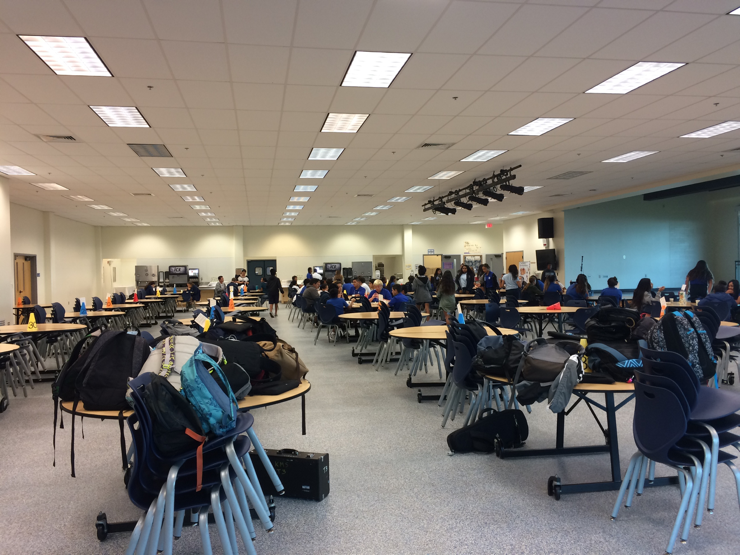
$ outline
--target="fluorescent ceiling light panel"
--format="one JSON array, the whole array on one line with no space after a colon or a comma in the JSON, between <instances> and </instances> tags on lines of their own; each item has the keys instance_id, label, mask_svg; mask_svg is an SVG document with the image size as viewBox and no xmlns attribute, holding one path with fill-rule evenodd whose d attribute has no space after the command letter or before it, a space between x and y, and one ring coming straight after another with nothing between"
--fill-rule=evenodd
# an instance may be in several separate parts
<instances>
[{"instance_id":1,"label":"fluorescent ceiling light panel","mask_svg":"<svg viewBox=\"0 0 740 555\"><path fill-rule=\"evenodd\" d=\"M542 188L542 186L524 186L524 193L525 193Z\"/></svg>"},{"instance_id":2,"label":"fluorescent ceiling light panel","mask_svg":"<svg viewBox=\"0 0 740 555\"><path fill-rule=\"evenodd\" d=\"M191 191L195 191L197 190L194 185L190 184L169 184L170 188L178 192Z\"/></svg>"},{"instance_id":3,"label":"fluorescent ceiling light panel","mask_svg":"<svg viewBox=\"0 0 740 555\"><path fill-rule=\"evenodd\" d=\"M352 87L365 87L388 88L412 54L409 53L368 52L362 51L356 51L341 86Z\"/></svg>"},{"instance_id":4,"label":"fluorescent ceiling light panel","mask_svg":"<svg viewBox=\"0 0 740 555\"><path fill-rule=\"evenodd\" d=\"M140 220L133 218L122 218L122 221L131 222L139 222Z\"/></svg>"},{"instance_id":5,"label":"fluorescent ceiling light panel","mask_svg":"<svg viewBox=\"0 0 740 555\"><path fill-rule=\"evenodd\" d=\"M281 218L281 221L291 221L291 222L295 220L295 218L289 217L285 217Z\"/></svg>"},{"instance_id":6,"label":"fluorescent ceiling light panel","mask_svg":"<svg viewBox=\"0 0 740 555\"><path fill-rule=\"evenodd\" d=\"M740 7L739 7L734 10L728 13L730 14L727 15L736 15L740 16Z\"/></svg>"},{"instance_id":7,"label":"fluorescent ceiling light panel","mask_svg":"<svg viewBox=\"0 0 740 555\"><path fill-rule=\"evenodd\" d=\"M186 196L181 196L181 198L186 202L200 202L204 201L204 198L200 196Z\"/></svg>"},{"instance_id":8,"label":"fluorescent ceiling light panel","mask_svg":"<svg viewBox=\"0 0 740 555\"><path fill-rule=\"evenodd\" d=\"M325 177L329 170L302 170L300 177L301 178L321 179Z\"/></svg>"},{"instance_id":9,"label":"fluorescent ceiling light panel","mask_svg":"<svg viewBox=\"0 0 740 555\"><path fill-rule=\"evenodd\" d=\"M479 150L466 157L461 160L463 162L481 162L488 161L508 151L506 150Z\"/></svg>"},{"instance_id":10,"label":"fluorescent ceiling light panel","mask_svg":"<svg viewBox=\"0 0 740 555\"><path fill-rule=\"evenodd\" d=\"M197 210L209 210L211 206L207 205L190 205L191 208Z\"/></svg>"},{"instance_id":11,"label":"fluorescent ceiling light panel","mask_svg":"<svg viewBox=\"0 0 740 555\"><path fill-rule=\"evenodd\" d=\"M37 175L17 166L0 166L0 173L8 175Z\"/></svg>"},{"instance_id":12,"label":"fluorescent ceiling light panel","mask_svg":"<svg viewBox=\"0 0 740 555\"><path fill-rule=\"evenodd\" d=\"M287 212L283 213L283 216L298 216L299 214L299 212L295 211L289 211L291 212Z\"/></svg>"},{"instance_id":13,"label":"fluorescent ceiling light panel","mask_svg":"<svg viewBox=\"0 0 740 555\"><path fill-rule=\"evenodd\" d=\"M390 205L380 205L375 207L374 206L374 210L385 210L390 209L393 207Z\"/></svg>"},{"instance_id":14,"label":"fluorescent ceiling light panel","mask_svg":"<svg viewBox=\"0 0 740 555\"><path fill-rule=\"evenodd\" d=\"M345 148L313 148L308 158L310 160L337 160L342 153Z\"/></svg>"},{"instance_id":15,"label":"fluorescent ceiling light panel","mask_svg":"<svg viewBox=\"0 0 740 555\"><path fill-rule=\"evenodd\" d=\"M204 218L204 221L209 222L217 222L220 220L217 218L210 217L208 218Z\"/></svg>"},{"instance_id":16,"label":"fluorescent ceiling light panel","mask_svg":"<svg viewBox=\"0 0 740 555\"><path fill-rule=\"evenodd\" d=\"M210 223L207 225L214 226L220 226L223 224L219 223L212 223L214 222Z\"/></svg>"},{"instance_id":17,"label":"fluorescent ceiling light panel","mask_svg":"<svg viewBox=\"0 0 740 555\"><path fill-rule=\"evenodd\" d=\"M44 190L52 191L53 190L67 190L69 189L56 183L32 183L32 185L33 185Z\"/></svg>"},{"instance_id":18,"label":"fluorescent ceiling light panel","mask_svg":"<svg viewBox=\"0 0 740 555\"><path fill-rule=\"evenodd\" d=\"M417 225L421 224L421 222L410 222L410 225Z\"/></svg>"},{"instance_id":19,"label":"fluorescent ceiling light panel","mask_svg":"<svg viewBox=\"0 0 740 555\"><path fill-rule=\"evenodd\" d=\"M198 215L202 217L210 217L215 216L215 214L211 212L199 212Z\"/></svg>"},{"instance_id":20,"label":"fluorescent ceiling light panel","mask_svg":"<svg viewBox=\"0 0 740 555\"><path fill-rule=\"evenodd\" d=\"M300 210L304 208L304 206L302 205L288 205L287 207L286 205L286 210Z\"/></svg>"},{"instance_id":21,"label":"fluorescent ceiling light panel","mask_svg":"<svg viewBox=\"0 0 740 555\"><path fill-rule=\"evenodd\" d=\"M604 160L601 162L612 163L622 163L627 162L647 156L657 153L659 151L634 151L610 159Z\"/></svg>"},{"instance_id":22,"label":"fluorescent ceiling light panel","mask_svg":"<svg viewBox=\"0 0 740 555\"><path fill-rule=\"evenodd\" d=\"M511 215L523 215L530 214L530 212L526 211L521 211L519 212L511 213Z\"/></svg>"},{"instance_id":23,"label":"fluorescent ceiling light panel","mask_svg":"<svg viewBox=\"0 0 740 555\"><path fill-rule=\"evenodd\" d=\"M89 207L98 210L111 210L113 209L109 206L105 205L86 205Z\"/></svg>"},{"instance_id":24,"label":"fluorescent ceiling light panel","mask_svg":"<svg viewBox=\"0 0 740 555\"><path fill-rule=\"evenodd\" d=\"M115 217L126 217L127 215L127 214L120 212L109 212L108 214Z\"/></svg>"},{"instance_id":25,"label":"fluorescent ceiling light panel","mask_svg":"<svg viewBox=\"0 0 740 555\"><path fill-rule=\"evenodd\" d=\"M310 185L296 185L294 188L294 192L312 192L316 190L318 186Z\"/></svg>"},{"instance_id":26,"label":"fluorescent ceiling light panel","mask_svg":"<svg viewBox=\"0 0 740 555\"><path fill-rule=\"evenodd\" d=\"M590 89L584 92L589 93L614 94L625 94L665 75L685 65L684 63L644 62L639 62L625 70Z\"/></svg>"},{"instance_id":27,"label":"fluorescent ceiling light panel","mask_svg":"<svg viewBox=\"0 0 740 555\"><path fill-rule=\"evenodd\" d=\"M151 168L161 177L186 177L186 175L181 168ZM195 190L195 188L191 189L179 189L182 190Z\"/></svg>"},{"instance_id":28,"label":"fluorescent ceiling light panel","mask_svg":"<svg viewBox=\"0 0 740 555\"><path fill-rule=\"evenodd\" d=\"M509 135L515 135L538 136L542 135L573 120L575 118L538 118L533 121L509 133Z\"/></svg>"},{"instance_id":29,"label":"fluorescent ceiling light panel","mask_svg":"<svg viewBox=\"0 0 740 555\"><path fill-rule=\"evenodd\" d=\"M363 216L373 216L378 215L378 212L366 212L368 213L364 213Z\"/></svg>"},{"instance_id":30,"label":"fluorescent ceiling light panel","mask_svg":"<svg viewBox=\"0 0 740 555\"><path fill-rule=\"evenodd\" d=\"M85 202L94 202L94 200L88 197L80 195L74 195L65 197L71 200Z\"/></svg>"},{"instance_id":31,"label":"fluorescent ceiling light panel","mask_svg":"<svg viewBox=\"0 0 740 555\"><path fill-rule=\"evenodd\" d=\"M279 225L292 225L291 223L287 222L280 222Z\"/></svg>"},{"instance_id":32,"label":"fluorescent ceiling light panel","mask_svg":"<svg viewBox=\"0 0 740 555\"><path fill-rule=\"evenodd\" d=\"M393 202L395 203L404 202L410 199L410 197L394 197L390 199L388 199L388 202Z\"/></svg>"},{"instance_id":33,"label":"fluorescent ceiling light panel","mask_svg":"<svg viewBox=\"0 0 740 555\"><path fill-rule=\"evenodd\" d=\"M353 221L349 222L344 225L357 225L357 222Z\"/></svg>"},{"instance_id":34,"label":"fluorescent ceiling light panel","mask_svg":"<svg viewBox=\"0 0 740 555\"><path fill-rule=\"evenodd\" d=\"M426 221L436 220L436 217L428 217L426 218L422 219Z\"/></svg>"},{"instance_id":35,"label":"fluorescent ceiling light panel","mask_svg":"<svg viewBox=\"0 0 740 555\"><path fill-rule=\"evenodd\" d=\"M353 221L364 221L367 219L363 217L358 217L353 219L355 220Z\"/></svg>"},{"instance_id":36,"label":"fluorescent ceiling light panel","mask_svg":"<svg viewBox=\"0 0 740 555\"><path fill-rule=\"evenodd\" d=\"M355 133L358 131L370 114L351 114L329 113L321 130L321 132Z\"/></svg>"},{"instance_id":37,"label":"fluorescent ceiling light panel","mask_svg":"<svg viewBox=\"0 0 740 555\"><path fill-rule=\"evenodd\" d=\"M20 39L24 41L57 75L88 76L112 76L108 69L85 37L64 37L19 35Z\"/></svg>"},{"instance_id":38,"label":"fluorescent ceiling light panel","mask_svg":"<svg viewBox=\"0 0 740 555\"><path fill-rule=\"evenodd\" d=\"M429 177L428 179L449 179L453 178L465 172L462 171L441 171Z\"/></svg>"},{"instance_id":39,"label":"fluorescent ceiling light panel","mask_svg":"<svg viewBox=\"0 0 740 555\"><path fill-rule=\"evenodd\" d=\"M135 223L134 225L139 226L149 226L151 225L147 223L137 222L139 223Z\"/></svg>"},{"instance_id":40,"label":"fluorescent ceiling light panel","mask_svg":"<svg viewBox=\"0 0 740 555\"><path fill-rule=\"evenodd\" d=\"M405 192L416 193L421 193L433 188L433 186L415 186L405 190Z\"/></svg>"},{"instance_id":41,"label":"fluorescent ceiling light panel","mask_svg":"<svg viewBox=\"0 0 740 555\"><path fill-rule=\"evenodd\" d=\"M310 197L304 196L305 197L301 197L293 196L295 197L290 197L290 202L308 202L310 199Z\"/></svg>"},{"instance_id":42,"label":"fluorescent ceiling light panel","mask_svg":"<svg viewBox=\"0 0 740 555\"><path fill-rule=\"evenodd\" d=\"M740 121L728 121L712 126L681 136L681 138L708 138L736 130L740 128Z\"/></svg>"},{"instance_id":43,"label":"fluorescent ceiling light panel","mask_svg":"<svg viewBox=\"0 0 740 555\"><path fill-rule=\"evenodd\" d=\"M89 106L109 127L140 127L149 128L148 124L136 107L118 106Z\"/></svg>"}]
</instances>

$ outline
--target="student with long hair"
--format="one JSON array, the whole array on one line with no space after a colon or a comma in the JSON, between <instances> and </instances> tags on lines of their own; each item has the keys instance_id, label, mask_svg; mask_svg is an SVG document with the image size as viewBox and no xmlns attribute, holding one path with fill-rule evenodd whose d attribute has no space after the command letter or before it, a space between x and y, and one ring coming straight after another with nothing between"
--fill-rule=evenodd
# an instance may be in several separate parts
<instances>
[{"instance_id":1,"label":"student with long hair","mask_svg":"<svg viewBox=\"0 0 740 555\"><path fill-rule=\"evenodd\" d=\"M633 297L632 304L634 308L642 313L650 313L650 305L656 303L660 303L660 298L665 287L661 286L658 291L657 296L653 291L653 285L650 278L642 278L639 282L637 287L634 292Z\"/></svg>"},{"instance_id":2,"label":"student with long hair","mask_svg":"<svg viewBox=\"0 0 740 555\"><path fill-rule=\"evenodd\" d=\"M727 288L727 292L737 303L740 296L740 283L737 279L733 279L728 282Z\"/></svg>"},{"instance_id":3,"label":"student with long hair","mask_svg":"<svg viewBox=\"0 0 740 555\"><path fill-rule=\"evenodd\" d=\"M443 273L441 268L437 268L434 272L431 281L434 290L436 291L443 276Z\"/></svg>"},{"instance_id":4,"label":"student with long hair","mask_svg":"<svg viewBox=\"0 0 740 555\"><path fill-rule=\"evenodd\" d=\"M685 284L691 301L697 301L707 296L708 292L712 290L714 277L705 260L699 260L694 268L687 273Z\"/></svg>"},{"instance_id":5,"label":"student with long hair","mask_svg":"<svg viewBox=\"0 0 740 555\"><path fill-rule=\"evenodd\" d=\"M570 296L572 300L588 300L590 292L590 286L585 275L580 273L577 277L576 282L569 286L566 291L566 295Z\"/></svg>"},{"instance_id":6,"label":"student with long hair","mask_svg":"<svg viewBox=\"0 0 740 555\"><path fill-rule=\"evenodd\" d=\"M449 270L444 272L437 291L437 297L439 301L439 307L444 317L445 320L449 325L450 321L450 317L454 317L455 307L456 309L455 290L455 281L453 278L452 274Z\"/></svg>"},{"instance_id":7,"label":"student with long hair","mask_svg":"<svg viewBox=\"0 0 740 555\"><path fill-rule=\"evenodd\" d=\"M513 264L508 267L508 273L503 276L500 281L500 286L506 290L506 298L512 296L517 299L519 299L520 289L522 282L522 278L519 276L518 267Z\"/></svg>"},{"instance_id":8,"label":"student with long hair","mask_svg":"<svg viewBox=\"0 0 740 555\"><path fill-rule=\"evenodd\" d=\"M557 277L553 275L548 275L545 279L543 286L543 292L547 293L548 292L553 292L562 293L562 286L557 282Z\"/></svg>"},{"instance_id":9,"label":"student with long hair","mask_svg":"<svg viewBox=\"0 0 740 555\"><path fill-rule=\"evenodd\" d=\"M458 293L464 293L469 294L473 292L475 281L475 273L473 269L465 264L462 264L455 279L457 287Z\"/></svg>"}]
</instances>

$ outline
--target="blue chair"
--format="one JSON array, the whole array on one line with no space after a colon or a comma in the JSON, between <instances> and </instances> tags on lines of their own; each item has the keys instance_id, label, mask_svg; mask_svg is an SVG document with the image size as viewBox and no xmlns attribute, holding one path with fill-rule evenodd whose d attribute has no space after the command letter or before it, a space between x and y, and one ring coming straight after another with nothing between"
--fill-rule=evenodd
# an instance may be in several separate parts
<instances>
[{"instance_id":1,"label":"blue chair","mask_svg":"<svg viewBox=\"0 0 740 555\"><path fill-rule=\"evenodd\" d=\"M423 318L421 311L414 305L412 305L407 308L406 313L408 318L411 322L413 326L419 326L422 324Z\"/></svg>"},{"instance_id":2,"label":"blue chair","mask_svg":"<svg viewBox=\"0 0 740 555\"><path fill-rule=\"evenodd\" d=\"M543 306L550 306L557 303L561 302L561 293L556 291L552 291L548 292L545 292L543 296L542 303Z\"/></svg>"},{"instance_id":3,"label":"blue chair","mask_svg":"<svg viewBox=\"0 0 740 555\"><path fill-rule=\"evenodd\" d=\"M314 306L318 319L319 323L314 341L314 345L316 345L320 333L323 328L327 328L329 340L331 340L331 332L334 331L334 338L333 342L336 346L336 339L339 334L339 330L342 329L346 331L346 324L338 316L336 310L333 306L316 302ZM349 340L348 335L346 334L345 334L348 343Z\"/></svg>"},{"instance_id":4,"label":"blue chair","mask_svg":"<svg viewBox=\"0 0 740 555\"><path fill-rule=\"evenodd\" d=\"M22 299L22 304L25 305L30 305L31 303L31 301L29 297L27 296L23 296Z\"/></svg>"},{"instance_id":5,"label":"blue chair","mask_svg":"<svg viewBox=\"0 0 740 555\"><path fill-rule=\"evenodd\" d=\"M92 300L93 301L92 306L92 310L94 311L98 311L102 310L103 304L102 300L98 297L93 297Z\"/></svg>"},{"instance_id":6,"label":"blue chair","mask_svg":"<svg viewBox=\"0 0 740 555\"><path fill-rule=\"evenodd\" d=\"M499 303L489 303L485 305L485 321L492 324L496 324L498 322L500 315L500 308L501 308Z\"/></svg>"},{"instance_id":7,"label":"blue chair","mask_svg":"<svg viewBox=\"0 0 740 555\"><path fill-rule=\"evenodd\" d=\"M616 297L609 295L600 295L597 300L596 304L599 306L618 307L618 302Z\"/></svg>"},{"instance_id":8,"label":"blue chair","mask_svg":"<svg viewBox=\"0 0 740 555\"><path fill-rule=\"evenodd\" d=\"M513 329L520 333L525 335L529 330L525 329L520 323L520 314L516 308L506 307L500 309L499 326L504 328Z\"/></svg>"},{"instance_id":9,"label":"blue chair","mask_svg":"<svg viewBox=\"0 0 740 555\"><path fill-rule=\"evenodd\" d=\"M570 299L566 301L565 300L564 306L575 307L580 307L584 308L588 306L586 300L582 300Z\"/></svg>"},{"instance_id":10,"label":"blue chair","mask_svg":"<svg viewBox=\"0 0 740 555\"><path fill-rule=\"evenodd\" d=\"M482 398L479 385L468 378L472 371L472 359L469 346L460 341L453 341L455 355L454 359L452 377L452 384L447 396L447 401L443 413L442 427L444 428L448 419L454 420L457 412L463 412L466 399L470 396L470 406L463 425L468 425L476 412L477 406Z\"/></svg>"},{"instance_id":11,"label":"blue chair","mask_svg":"<svg viewBox=\"0 0 740 555\"><path fill-rule=\"evenodd\" d=\"M46 312L44 308L39 305L35 305L33 309L33 313L37 324L42 324L46 323Z\"/></svg>"},{"instance_id":12,"label":"blue chair","mask_svg":"<svg viewBox=\"0 0 740 555\"><path fill-rule=\"evenodd\" d=\"M729 306L725 303L719 302L708 302L705 300L699 301L699 308L704 309L712 309L720 321L727 321L730 315L730 310Z\"/></svg>"}]
</instances>

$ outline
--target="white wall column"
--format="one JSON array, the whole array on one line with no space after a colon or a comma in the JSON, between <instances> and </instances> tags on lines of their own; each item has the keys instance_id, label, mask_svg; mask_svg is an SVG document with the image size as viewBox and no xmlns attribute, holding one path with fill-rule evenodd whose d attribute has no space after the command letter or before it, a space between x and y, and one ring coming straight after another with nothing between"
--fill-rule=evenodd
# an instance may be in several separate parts
<instances>
[{"instance_id":1,"label":"white wall column","mask_svg":"<svg viewBox=\"0 0 740 555\"><path fill-rule=\"evenodd\" d=\"M246 267L244 252L244 231L243 226L233 226L232 230L233 232L233 248L234 264L231 269L231 273L236 267ZM225 279L229 279L230 276L226 276Z\"/></svg>"},{"instance_id":2,"label":"white wall column","mask_svg":"<svg viewBox=\"0 0 740 555\"><path fill-rule=\"evenodd\" d=\"M7 323L14 323L12 308L15 302L14 295L14 262L11 244L10 201L9 190L9 182L4 178L0 177L0 261L5 261L0 263L0 320L4 320Z\"/></svg>"},{"instance_id":3,"label":"white wall column","mask_svg":"<svg viewBox=\"0 0 740 555\"><path fill-rule=\"evenodd\" d=\"M403 276L404 282L410 274L411 276L414 272L413 238L413 229L411 225L404 225L403 228L402 251L403 265Z\"/></svg>"}]
</instances>

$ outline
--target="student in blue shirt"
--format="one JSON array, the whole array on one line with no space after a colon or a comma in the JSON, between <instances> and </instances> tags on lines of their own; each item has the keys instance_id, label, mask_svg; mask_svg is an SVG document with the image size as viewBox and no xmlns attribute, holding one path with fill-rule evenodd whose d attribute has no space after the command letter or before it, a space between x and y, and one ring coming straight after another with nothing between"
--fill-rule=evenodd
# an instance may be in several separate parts
<instances>
[{"instance_id":1,"label":"student in blue shirt","mask_svg":"<svg viewBox=\"0 0 740 555\"><path fill-rule=\"evenodd\" d=\"M705 298L699 301L698 306L701 307L711 303L723 303L727 305L731 313L737 306L737 302L732 296L727 293L727 282L723 281L718 281L714 286L714 291L706 296Z\"/></svg>"},{"instance_id":2,"label":"student in blue shirt","mask_svg":"<svg viewBox=\"0 0 740 555\"><path fill-rule=\"evenodd\" d=\"M343 314L349 308L349 304L342 298L342 294L339 288L333 286L328 293L330 298L326 302L326 304L335 308L337 315Z\"/></svg>"},{"instance_id":3,"label":"student in blue shirt","mask_svg":"<svg viewBox=\"0 0 740 555\"><path fill-rule=\"evenodd\" d=\"M586 276L583 274L579 274L575 282L568 287L566 291L566 295L571 297L572 300L588 300L590 289L590 285L588 284Z\"/></svg>"},{"instance_id":4,"label":"student in blue shirt","mask_svg":"<svg viewBox=\"0 0 740 555\"><path fill-rule=\"evenodd\" d=\"M483 271L481 278L481 283L487 292L490 291L496 291L499 283L497 277L490 269L489 264L484 264L480 266Z\"/></svg>"},{"instance_id":5,"label":"student in blue shirt","mask_svg":"<svg viewBox=\"0 0 740 555\"><path fill-rule=\"evenodd\" d=\"M307 270L306 278L308 279L312 279L313 277L312 267L308 267Z\"/></svg>"},{"instance_id":6,"label":"student in blue shirt","mask_svg":"<svg viewBox=\"0 0 740 555\"><path fill-rule=\"evenodd\" d=\"M351 296L355 294L355 288L350 278L346 278L344 283L342 287L343 291L347 296Z\"/></svg>"},{"instance_id":7,"label":"student in blue shirt","mask_svg":"<svg viewBox=\"0 0 740 555\"><path fill-rule=\"evenodd\" d=\"M562 286L557 282L557 278L552 278L551 282L550 277L546 277L543 286L543 293L553 292L562 293Z\"/></svg>"},{"instance_id":8,"label":"student in blue shirt","mask_svg":"<svg viewBox=\"0 0 740 555\"><path fill-rule=\"evenodd\" d=\"M147 297L156 295L156 290L155 283L156 282L152 281L147 284L147 285L145 289L145 294Z\"/></svg>"},{"instance_id":9,"label":"student in blue shirt","mask_svg":"<svg viewBox=\"0 0 740 555\"><path fill-rule=\"evenodd\" d=\"M371 292L368 297L371 302L377 302L382 299L387 301L391 300L391 295L389 291L384 288L382 280L374 280L373 287L374 288Z\"/></svg>"},{"instance_id":10,"label":"student in blue shirt","mask_svg":"<svg viewBox=\"0 0 740 555\"><path fill-rule=\"evenodd\" d=\"M406 304L411 302L410 298L403 294L403 286L396 283L394 283L393 288L394 297L387 303L392 312L398 308L402 308L406 306Z\"/></svg>"},{"instance_id":11,"label":"student in blue shirt","mask_svg":"<svg viewBox=\"0 0 740 555\"><path fill-rule=\"evenodd\" d=\"M618 279L615 277L610 277L607 282L607 288L604 288L601 293L601 296L607 296L614 297L617 302L617 306L619 306L621 302L623 296L621 290L617 288L618 284Z\"/></svg>"}]
</instances>

